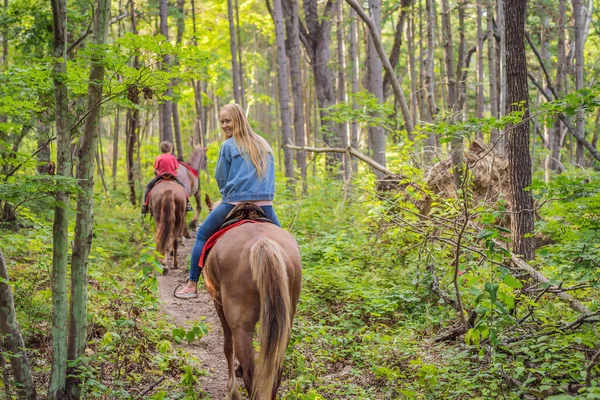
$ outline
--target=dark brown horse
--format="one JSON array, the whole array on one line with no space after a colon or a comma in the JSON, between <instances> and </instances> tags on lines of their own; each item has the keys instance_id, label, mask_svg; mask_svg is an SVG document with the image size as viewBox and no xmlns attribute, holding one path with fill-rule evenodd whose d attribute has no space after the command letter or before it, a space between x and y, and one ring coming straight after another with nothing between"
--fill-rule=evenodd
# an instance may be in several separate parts
<instances>
[{"instance_id":1,"label":"dark brown horse","mask_svg":"<svg viewBox=\"0 0 600 400\"><path fill-rule=\"evenodd\" d=\"M169 256L172 250L173 258L173 268L178 269L177 255L178 240L181 235L189 236L185 222L186 206L187 197L184 188L176 182L172 181L161 181L155 185L149 195L149 210L155 221L156 227L155 239L156 249L165 259L163 262L165 266L165 273L168 272L169 262Z\"/></svg>"},{"instance_id":2,"label":"dark brown horse","mask_svg":"<svg viewBox=\"0 0 600 400\"><path fill-rule=\"evenodd\" d=\"M206 286L212 297L223 327L224 337L224 351L227 359L229 376L227 399L242 399L237 387L234 356L239 360L245 386L252 400L274 400L281 380L284 358L301 289L301 261L299 249L295 238L286 231L273 224L267 223L252 224L248 223L234 228L223 235L209 253L203 273ZM252 343L255 326L260 319L260 349L255 368L255 353Z\"/></svg>"}]
</instances>

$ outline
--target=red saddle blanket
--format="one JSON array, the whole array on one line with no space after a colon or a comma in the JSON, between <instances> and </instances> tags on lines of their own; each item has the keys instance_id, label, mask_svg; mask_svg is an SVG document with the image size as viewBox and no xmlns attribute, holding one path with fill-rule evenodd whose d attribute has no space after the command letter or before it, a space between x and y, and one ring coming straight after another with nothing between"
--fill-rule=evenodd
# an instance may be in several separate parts
<instances>
[{"instance_id":1,"label":"red saddle blanket","mask_svg":"<svg viewBox=\"0 0 600 400\"><path fill-rule=\"evenodd\" d=\"M198 177L198 171L194 169L188 164L180 161L180 164L187 168L197 179Z\"/></svg>"},{"instance_id":2,"label":"red saddle blanket","mask_svg":"<svg viewBox=\"0 0 600 400\"><path fill-rule=\"evenodd\" d=\"M220 230L215 233L208 239L203 248L199 261L199 266L202 270L204 263L209 251L226 232L236 227L246 223L265 223L261 221L249 220L241 220Z\"/></svg>"}]
</instances>

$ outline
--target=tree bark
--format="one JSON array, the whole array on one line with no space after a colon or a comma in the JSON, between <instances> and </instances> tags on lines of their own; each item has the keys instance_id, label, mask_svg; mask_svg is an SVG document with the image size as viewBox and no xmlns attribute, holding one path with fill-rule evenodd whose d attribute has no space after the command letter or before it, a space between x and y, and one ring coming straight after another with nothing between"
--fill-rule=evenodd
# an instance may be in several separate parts
<instances>
[{"instance_id":1,"label":"tree bark","mask_svg":"<svg viewBox=\"0 0 600 400\"><path fill-rule=\"evenodd\" d=\"M170 142L173 145L172 105L172 101L170 100L173 96L172 86L169 82L167 86L166 95L169 99L165 101L160 108L162 116L162 129L161 140ZM169 40L168 23L168 0L160 0L160 6L159 10L160 16L160 33L165 37L167 41ZM170 56L166 54L163 57L163 69L168 71L170 63Z\"/></svg>"},{"instance_id":2,"label":"tree bark","mask_svg":"<svg viewBox=\"0 0 600 400\"><path fill-rule=\"evenodd\" d=\"M556 24L557 24L557 53L556 74L555 89L557 94L561 97L563 90L563 83L566 77L565 27L566 5L566 0L559 0L559 5ZM560 167L561 163L560 156L561 140L563 128L562 122L560 116L556 116L553 128L549 137L550 157L547 158L547 169L555 171L560 171Z\"/></svg>"},{"instance_id":3,"label":"tree bark","mask_svg":"<svg viewBox=\"0 0 600 400\"><path fill-rule=\"evenodd\" d=\"M230 40L230 47L232 62L232 68L233 88L234 100L236 103L241 105L242 99L239 83L240 78L239 73L237 58L237 52L235 32L232 0L227 0Z\"/></svg>"},{"instance_id":4,"label":"tree bark","mask_svg":"<svg viewBox=\"0 0 600 400\"><path fill-rule=\"evenodd\" d=\"M29 362L24 343L17 319L9 277L4 257L1 248L0 251L0 285L0 329L3 337L2 341L3 345L2 351L7 351L17 388L18 394L20 399L32 400L37 399L36 389L32 379ZM3 385L9 385L6 380Z\"/></svg>"},{"instance_id":5,"label":"tree bark","mask_svg":"<svg viewBox=\"0 0 600 400\"><path fill-rule=\"evenodd\" d=\"M203 103L202 96L204 84L200 81L192 81L192 85L194 90L196 111L195 133L199 144L204 146L206 142L205 133L206 135L206 115ZM193 43L197 47L196 15L195 12L195 1L191 0L192 12Z\"/></svg>"},{"instance_id":6,"label":"tree bark","mask_svg":"<svg viewBox=\"0 0 600 400\"><path fill-rule=\"evenodd\" d=\"M301 64L299 22L299 7L297 1L292 1L291 9L284 8L286 30L289 44L286 48L287 53L290 64L290 75L292 88L293 104L293 116L295 144L302 147L306 144L305 133L305 123L303 97L302 70ZM296 159L297 165L301 172L301 177L303 184L303 192L306 193L308 189L307 184L307 165L305 152L298 152Z\"/></svg>"},{"instance_id":7,"label":"tree bark","mask_svg":"<svg viewBox=\"0 0 600 400\"><path fill-rule=\"evenodd\" d=\"M476 69L477 81L476 104L476 118L483 118L484 112L484 90L483 86L484 82L484 64L483 57L484 35L482 26L483 14L483 5L481 4L483 0L477 0L476 9L477 15L476 19L477 29L477 41L476 48L477 58ZM476 134L477 139L483 140L483 133L479 130Z\"/></svg>"},{"instance_id":8,"label":"tree bark","mask_svg":"<svg viewBox=\"0 0 600 400\"><path fill-rule=\"evenodd\" d=\"M67 380L66 390L71 399L79 399L81 395L81 387L76 371L81 364L75 361L83 355L87 341L86 323L88 294L87 287L89 255L92 243L93 225L94 164L100 125L100 116L105 69L101 62L103 56L101 50L94 50L91 57L92 63L90 73L87 102L87 116L85 122L83 134L79 142L79 162L77 168L77 179L81 190L77 200L77 213L72 257L71 274L70 316L69 331L68 358L72 365L72 369ZM93 43L99 47L106 43L110 14L110 0L99 0L94 15Z\"/></svg>"},{"instance_id":9,"label":"tree bark","mask_svg":"<svg viewBox=\"0 0 600 400\"><path fill-rule=\"evenodd\" d=\"M137 91L131 92L130 100L133 104L133 107L129 108L127 112L126 123L126 159L127 177L130 194L130 202L134 207L137 203L134 173L134 159L135 147L138 139L139 127L139 109L137 106L139 103L139 95ZM135 10L135 2L132 0L130 1L131 13L131 30L134 35L137 35L137 24ZM140 68L139 56L134 56L133 65L136 70ZM162 116L162 111L158 113Z\"/></svg>"},{"instance_id":10,"label":"tree bark","mask_svg":"<svg viewBox=\"0 0 600 400\"><path fill-rule=\"evenodd\" d=\"M535 258L535 245L534 238L524 236L533 233L534 223L534 214L531 193L525 190L532 183L531 168L531 161L529 151L528 92L526 55L524 42L525 36L526 0L505 0L504 7L507 22L505 30L507 63L507 103L511 105L510 111L520 111L524 107L523 122L511 127L508 133L508 147L510 182L512 244L515 253L523 256L526 261Z\"/></svg>"},{"instance_id":11,"label":"tree bark","mask_svg":"<svg viewBox=\"0 0 600 400\"><path fill-rule=\"evenodd\" d=\"M389 57L390 64L394 70L398 64L403 37L406 18L412 3L412 0L401 0L399 14L394 37L394 41L392 45L392 50ZM386 70L383 80L383 87L384 95L387 99L391 80L389 73Z\"/></svg>"},{"instance_id":12,"label":"tree bark","mask_svg":"<svg viewBox=\"0 0 600 400\"><path fill-rule=\"evenodd\" d=\"M112 166L112 170L113 190L116 190L116 185L117 183L116 178L117 174L118 158L118 145L119 141L120 121L120 106L117 106L115 117L115 123L113 135L113 143Z\"/></svg>"},{"instance_id":13,"label":"tree bark","mask_svg":"<svg viewBox=\"0 0 600 400\"><path fill-rule=\"evenodd\" d=\"M288 77L287 61L285 51L284 23L283 16L282 0L274 0L273 13L273 17L275 28L275 32L277 52L278 75L279 101L280 110L282 125L282 146L292 143L291 120L291 114L289 104ZM290 184L293 184L294 174L294 169L292 152L288 147L283 147L284 155L285 177L290 180Z\"/></svg>"},{"instance_id":14,"label":"tree bark","mask_svg":"<svg viewBox=\"0 0 600 400\"><path fill-rule=\"evenodd\" d=\"M355 0L346 0L348 4L352 7L366 24L369 29L373 43L385 70L390 74L392 86L397 100L401 107L402 112L407 133L410 134L414 131L414 127L403 91L383 48L379 35L379 30L378 26L365 12Z\"/></svg>"},{"instance_id":15,"label":"tree bark","mask_svg":"<svg viewBox=\"0 0 600 400\"><path fill-rule=\"evenodd\" d=\"M359 74L358 67L359 63L358 58L358 42L357 17L353 8L350 12L349 48L350 70L352 82L352 106L355 111L358 107L355 97L359 90ZM359 143L359 134L358 123L353 120L350 127L350 144L354 149L358 149ZM352 169L356 170L356 164L354 164Z\"/></svg>"},{"instance_id":16,"label":"tree bark","mask_svg":"<svg viewBox=\"0 0 600 400\"><path fill-rule=\"evenodd\" d=\"M497 66L496 57L494 32L493 19L493 0L486 0L486 18L487 40L488 56L489 82L490 96L489 94L490 108L490 113L493 118L498 118L499 114L498 101L498 94L497 81L498 83L496 64ZM499 140L498 129L492 129L490 133L490 144L493 145Z\"/></svg>"},{"instance_id":17,"label":"tree bark","mask_svg":"<svg viewBox=\"0 0 600 400\"><path fill-rule=\"evenodd\" d=\"M584 88L584 45L585 41L584 36L585 17L584 16L582 0L573 0L573 9L574 29L575 43L574 52L576 64L575 65L575 89L580 90ZM583 109L580 108L577 112L576 117L576 124L575 128L578 136L585 137L585 115ZM575 164L581 166L585 166L584 147L582 142L578 140L576 145Z\"/></svg>"},{"instance_id":18,"label":"tree bark","mask_svg":"<svg viewBox=\"0 0 600 400\"><path fill-rule=\"evenodd\" d=\"M240 30L239 13L238 0L234 0L235 2L236 27L237 39L238 65L238 77L240 88L240 96L241 102L240 104L245 111L246 109L245 91L244 84L244 75L242 55L242 48Z\"/></svg>"},{"instance_id":19,"label":"tree bark","mask_svg":"<svg viewBox=\"0 0 600 400\"><path fill-rule=\"evenodd\" d=\"M183 145L181 127L177 100L173 100L172 105L172 111L174 132L177 155L178 159L183 159ZM177 28L176 43L180 46L184 32L184 12L184 8L185 0L177 0L177 7L179 12L177 19ZM179 60L176 59L175 62L178 66Z\"/></svg>"},{"instance_id":20,"label":"tree bark","mask_svg":"<svg viewBox=\"0 0 600 400\"><path fill-rule=\"evenodd\" d=\"M498 0L497 3L498 11L497 20L500 40L499 47L500 52L499 57L499 117L505 116L511 103L507 101L507 66L506 45L507 41L505 31L505 27L507 19L504 4L506 0ZM503 135L500 139L499 146L496 146L497 150L503 153L505 152L508 138L507 135Z\"/></svg>"},{"instance_id":21,"label":"tree bark","mask_svg":"<svg viewBox=\"0 0 600 400\"><path fill-rule=\"evenodd\" d=\"M52 332L52 361L50 382L48 392L48 400L62 400L66 395L65 391L67 367L67 289L66 278L68 258L68 211L69 197L67 193L59 191L55 196L57 204L55 208L53 228L52 290L53 319ZM53 24L54 37L53 42L53 55L54 59L53 70L55 108L55 119L57 142L57 158L56 175L68 176L71 169L70 149L69 108L68 91L65 80L67 72L66 62L67 58L67 17L65 0L52 0Z\"/></svg>"}]
</instances>

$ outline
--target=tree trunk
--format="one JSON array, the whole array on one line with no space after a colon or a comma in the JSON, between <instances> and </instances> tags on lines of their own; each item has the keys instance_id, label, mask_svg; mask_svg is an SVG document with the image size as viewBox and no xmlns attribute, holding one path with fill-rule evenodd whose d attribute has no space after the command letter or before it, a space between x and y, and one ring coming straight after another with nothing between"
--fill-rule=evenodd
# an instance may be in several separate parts
<instances>
[{"instance_id":1,"label":"tree trunk","mask_svg":"<svg viewBox=\"0 0 600 400\"><path fill-rule=\"evenodd\" d=\"M162 116L162 129L161 140L167 141L173 144L172 105L172 101L170 100L173 96L172 86L169 82L165 95L170 99L165 101L160 108ZM160 0L160 33L165 37L167 41L169 40L168 23L168 0ZM163 57L163 69L168 71L170 63L170 56L166 54Z\"/></svg>"},{"instance_id":2,"label":"tree trunk","mask_svg":"<svg viewBox=\"0 0 600 400\"><path fill-rule=\"evenodd\" d=\"M532 183L531 162L529 151L528 92L526 55L524 40L526 15L527 9L525 0L506 0L504 6L507 24L505 29L507 65L507 103L511 105L510 112L522 109L520 104L524 104L525 110L523 117L525 122L508 127L508 147L510 182L511 188L510 194L511 204L511 220L512 240L514 252L523 256L526 261L535 258L535 245L534 238L524 236L533 233L534 223L533 203L530 191L524 190Z\"/></svg>"},{"instance_id":3,"label":"tree trunk","mask_svg":"<svg viewBox=\"0 0 600 400\"><path fill-rule=\"evenodd\" d=\"M77 377L77 369L81 364L75 361L83 355L87 341L86 323L88 294L87 287L89 254L91 249L93 229L94 163L100 124L103 83L105 71L104 67L100 62L103 56L101 49L92 52L87 102L87 116L85 122L83 134L79 142L79 162L77 168L77 179L81 190L77 200L77 211L71 269L71 289L68 358L71 364L71 372L68 377L66 390L71 399L79 399L81 395L80 381ZM105 44L108 32L111 0L99 0L94 17L93 43L99 47Z\"/></svg>"},{"instance_id":4,"label":"tree trunk","mask_svg":"<svg viewBox=\"0 0 600 400\"><path fill-rule=\"evenodd\" d=\"M367 49L369 61L368 91L376 98L379 103L385 103L383 88L382 61L378 55L372 34L367 39ZM374 160L385 167L386 165L386 155L385 151L386 141L386 134L382 126L369 126L368 130L370 147L372 151L372 155ZM381 0L369 0L369 14L377 30L376 34L380 37L381 33L381 9ZM373 116L381 118L380 113L373 113ZM376 174L381 177L381 173L376 170Z\"/></svg>"},{"instance_id":5,"label":"tree trunk","mask_svg":"<svg viewBox=\"0 0 600 400\"><path fill-rule=\"evenodd\" d=\"M115 123L113 135L113 149L112 170L113 190L116 190L116 185L117 183L116 178L117 174L118 158L118 145L119 141L120 121L120 106L117 106L115 117Z\"/></svg>"},{"instance_id":6,"label":"tree trunk","mask_svg":"<svg viewBox=\"0 0 600 400\"><path fill-rule=\"evenodd\" d=\"M343 29L343 7L342 9L343 0L338 0L336 16L336 31L338 71L338 91L337 95L338 103L345 104L348 102L346 89L345 62L344 34ZM343 147L348 147L350 143L348 135L348 124L344 122L341 125L341 143ZM346 157L343 158L344 168L344 178L347 183L350 178L351 167L348 163L352 161Z\"/></svg>"},{"instance_id":7,"label":"tree trunk","mask_svg":"<svg viewBox=\"0 0 600 400\"><path fill-rule=\"evenodd\" d=\"M174 100L172 103L172 111L174 131L176 145L177 155L178 159L183 159L184 154L183 149L182 135L181 130L181 126L177 101ZM184 32L184 6L185 0L177 0L177 7L179 12L177 19L177 29L176 42L180 46ZM177 59L175 61L178 66L179 62Z\"/></svg>"},{"instance_id":8,"label":"tree trunk","mask_svg":"<svg viewBox=\"0 0 600 400\"><path fill-rule=\"evenodd\" d=\"M291 1L292 9L283 8L286 13L286 30L289 44L286 48L290 65L290 75L292 88L293 104L294 109L293 118L296 145L301 146L305 146L305 119L304 115L302 73L300 47L299 24L299 7L297 1ZM306 152L302 151L297 154L296 161L301 173L301 177L303 184L303 192L307 193L307 171ZM289 2L285 5L289 6Z\"/></svg>"},{"instance_id":9,"label":"tree trunk","mask_svg":"<svg viewBox=\"0 0 600 400\"><path fill-rule=\"evenodd\" d=\"M355 111L358 107L356 100L356 95L359 90L358 49L357 47L359 42L358 40L357 17L353 8L350 12L349 50L351 78L352 80L352 106ZM353 120L351 124L350 133L350 143L352 147L358 150L359 144L359 134L358 123ZM353 169L356 170L357 166L356 161L353 165Z\"/></svg>"},{"instance_id":10,"label":"tree trunk","mask_svg":"<svg viewBox=\"0 0 600 400\"><path fill-rule=\"evenodd\" d=\"M414 27L414 4L411 0L411 8L406 29L406 34L409 68L408 70L411 89L411 117L415 124L418 122L417 112L418 107L417 94L417 88L418 78L416 73L414 36L415 32ZM412 134L407 136L410 141L414 141L414 135ZM424 119L422 115L420 119Z\"/></svg>"},{"instance_id":11,"label":"tree trunk","mask_svg":"<svg viewBox=\"0 0 600 400\"><path fill-rule=\"evenodd\" d=\"M288 76L287 62L285 51L284 25L282 4L281 0L274 0L273 13L273 18L275 26L275 30L277 53L278 74L279 100L280 110L282 125L282 146L292 143L291 118L291 114L289 105ZM293 185L294 175L293 154L289 148L283 147L284 154L285 176L289 181Z\"/></svg>"},{"instance_id":12,"label":"tree trunk","mask_svg":"<svg viewBox=\"0 0 600 400\"><path fill-rule=\"evenodd\" d=\"M506 116L510 102L507 101L507 74L506 41L505 26L507 22L504 4L505 0L498 0L498 16L497 20L500 40L499 74L499 117ZM508 137L504 135L497 146L497 150L504 153L506 149ZM509 22L514 23L514 20Z\"/></svg>"},{"instance_id":13,"label":"tree trunk","mask_svg":"<svg viewBox=\"0 0 600 400\"><path fill-rule=\"evenodd\" d=\"M342 141L341 136L341 129L339 124L327 119L329 114L328 109L336 103L333 74L329 67L330 59L330 34L333 18L333 11L334 4L329 0L325 6L323 13L320 19L318 13L317 0L304 0L304 7L308 36L303 43L309 55L313 69L315 92L318 104L320 118L324 133L323 140L331 147L339 147ZM339 164L342 159L340 155L330 155L327 159L329 165Z\"/></svg>"},{"instance_id":14,"label":"tree trunk","mask_svg":"<svg viewBox=\"0 0 600 400\"><path fill-rule=\"evenodd\" d=\"M484 35L482 26L483 14L484 8L482 4L482 0L477 0L476 10L477 14L476 20L477 28L477 34L476 55L477 59L476 68L477 81L476 104L476 118L483 118L484 112L484 90L483 86L484 82L484 64L483 57ZM483 133L479 130L476 134L477 139L483 140Z\"/></svg>"},{"instance_id":15,"label":"tree trunk","mask_svg":"<svg viewBox=\"0 0 600 400\"><path fill-rule=\"evenodd\" d=\"M574 30L575 41L574 54L576 63L575 66L575 89L580 90L584 88L584 31L585 19L583 9L582 0L573 0L573 8ZM585 137L585 115L583 109L580 108L577 112L576 117L576 132L581 137ZM576 165L585 166L584 147L582 142L577 140L575 159Z\"/></svg>"},{"instance_id":16,"label":"tree trunk","mask_svg":"<svg viewBox=\"0 0 600 400\"><path fill-rule=\"evenodd\" d=\"M66 279L68 256L68 211L69 197L67 193L58 191L55 196L57 204L55 208L53 228L52 290L53 319L52 324L52 361L51 374L48 395L48 400L60 400L66 397L65 391L67 367L67 288ZM52 0L53 22L53 55L54 59L53 72L57 145L57 158L56 175L68 176L71 169L70 149L69 108L68 91L64 77L67 72L66 65L67 53L67 17L65 0Z\"/></svg>"},{"instance_id":17,"label":"tree trunk","mask_svg":"<svg viewBox=\"0 0 600 400\"><path fill-rule=\"evenodd\" d=\"M399 14L395 32L394 36L394 40L389 58L390 63L393 69L395 69L397 65L399 59L403 36L402 35L404 32L404 27L409 8L411 7L412 0L401 0ZM383 81L383 87L384 95L387 99L391 80L390 75L386 70Z\"/></svg>"},{"instance_id":18,"label":"tree trunk","mask_svg":"<svg viewBox=\"0 0 600 400\"><path fill-rule=\"evenodd\" d=\"M496 64L497 66L496 57L494 32L493 11L493 0L486 0L486 22L487 36L488 58L489 80L490 94L489 98L490 104L490 113L493 118L499 118L498 95L497 81L498 83ZM492 129L490 133L490 143L492 146L499 140L498 129Z\"/></svg>"},{"instance_id":19,"label":"tree trunk","mask_svg":"<svg viewBox=\"0 0 600 400\"><path fill-rule=\"evenodd\" d=\"M16 315L11 287L5 260L1 248L0 250L0 328L3 338L3 347L2 351L6 351L9 358L17 388L18 394L20 399L32 400L37 399L36 389L32 379L30 367L28 358ZM3 385L9 385L6 380Z\"/></svg>"},{"instance_id":20,"label":"tree trunk","mask_svg":"<svg viewBox=\"0 0 600 400\"><path fill-rule=\"evenodd\" d=\"M448 0L441 0L442 39L443 43L445 71L445 77L447 89L447 104L448 112L450 116L449 123L454 123L460 119L455 116L461 111L456 109L457 99L456 83L453 59L453 50L451 29L450 10ZM455 137L453 136L451 140L451 154L452 170L454 178L454 182L457 189L461 186L462 173L464 162L464 153L462 137Z\"/></svg>"},{"instance_id":21,"label":"tree trunk","mask_svg":"<svg viewBox=\"0 0 600 400\"><path fill-rule=\"evenodd\" d=\"M204 146L206 142L205 133L206 135L206 120L205 111L202 98L203 88L204 84L200 81L192 81L192 85L194 90L194 94L196 110L196 114L195 131L197 140L200 145ZM193 44L197 46L196 17L195 14L195 1L191 0L192 12Z\"/></svg>"},{"instance_id":22,"label":"tree trunk","mask_svg":"<svg viewBox=\"0 0 600 400\"><path fill-rule=\"evenodd\" d=\"M240 30L239 13L238 0L235 0L236 29L237 37L237 42L238 64L238 79L240 87L240 98L241 102L240 104L245 111L246 109L246 104L244 84L244 76L242 54L242 48Z\"/></svg>"},{"instance_id":23,"label":"tree trunk","mask_svg":"<svg viewBox=\"0 0 600 400\"><path fill-rule=\"evenodd\" d=\"M50 147L49 145L44 146L50 134L50 121L48 120L49 114L46 110L43 112L38 114L39 116L38 121L37 144L40 150L37 156L37 170L38 174L48 174L48 164L51 160Z\"/></svg>"},{"instance_id":24,"label":"tree trunk","mask_svg":"<svg viewBox=\"0 0 600 400\"><path fill-rule=\"evenodd\" d=\"M139 125L139 109L137 106L139 103L139 95L137 91L131 93L130 100L134 106L127 110L126 125L126 158L127 178L130 191L130 201L133 206L137 205L137 200L135 187L134 170L134 157L135 147L138 139ZM131 31L135 36L137 33L137 24L135 10L135 4L133 0L131 0ZM140 68L139 57L135 55L133 62L134 68L138 69ZM162 110L158 113L162 116Z\"/></svg>"},{"instance_id":25,"label":"tree trunk","mask_svg":"<svg viewBox=\"0 0 600 400\"><path fill-rule=\"evenodd\" d=\"M565 27L566 5L566 0L559 0L559 6L556 23L557 27L557 55L556 72L555 91L560 97L563 92L563 83L566 77ZM560 116L556 116L553 128L549 137L550 157L547 158L547 169L559 172L561 163L560 158L561 139L563 130L562 122Z\"/></svg>"},{"instance_id":26,"label":"tree trunk","mask_svg":"<svg viewBox=\"0 0 600 400\"><path fill-rule=\"evenodd\" d=\"M232 0L227 0L230 40L230 47L232 63L233 92L234 96L234 100L236 103L241 105L242 99L239 83L240 78L239 73L237 58L236 42L233 11Z\"/></svg>"},{"instance_id":27,"label":"tree trunk","mask_svg":"<svg viewBox=\"0 0 600 400\"><path fill-rule=\"evenodd\" d=\"M466 92L467 88L466 81L466 73L463 80L463 74L468 68L465 52L465 11L466 5L465 0L460 0L458 4L459 24L459 40L457 60L455 80L456 99L457 105L455 108L460 122L465 121L467 114L467 96Z\"/></svg>"}]
</instances>

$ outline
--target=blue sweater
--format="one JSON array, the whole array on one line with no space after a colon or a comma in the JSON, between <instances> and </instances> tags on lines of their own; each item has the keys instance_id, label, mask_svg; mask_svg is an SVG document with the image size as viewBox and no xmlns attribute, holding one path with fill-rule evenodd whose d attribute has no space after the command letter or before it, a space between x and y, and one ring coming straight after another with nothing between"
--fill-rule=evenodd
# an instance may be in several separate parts
<instances>
[{"instance_id":1,"label":"blue sweater","mask_svg":"<svg viewBox=\"0 0 600 400\"><path fill-rule=\"evenodd\" d=\"M259 177L256 169L250 160L243 157L237 148L233 138L229 138L221 145L219 156L215 172L215 176L224 203L233 202L265 200L273 200L274 196L274 185L275 181L274 170L274 161L272 153L268 153L267 166L266 172L263 177Z\"/></svg>"}]
</instances>

